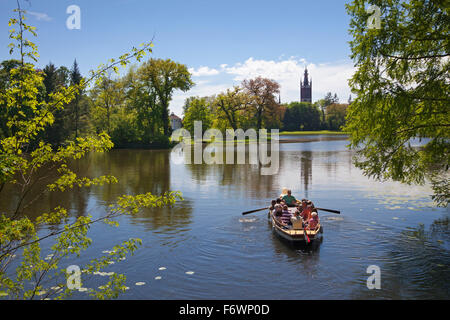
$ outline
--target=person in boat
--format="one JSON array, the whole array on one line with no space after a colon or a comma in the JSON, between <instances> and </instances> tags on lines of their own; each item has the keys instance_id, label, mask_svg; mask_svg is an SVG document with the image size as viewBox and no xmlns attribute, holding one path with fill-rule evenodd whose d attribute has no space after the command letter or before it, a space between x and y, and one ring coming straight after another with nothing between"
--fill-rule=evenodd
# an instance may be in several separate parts
<instances>
[{"instance_id":1,"label":"person in boat","mask_svg":"<svg viewBox=\"0 0 450 320\"><path fill-rule=\"evenodd\" d=\"M281 217L283 209L282 211L282 207L281 204L275 204L274 208L275 208L273 213L275 217Z\"/></svg>"},{"instance_id":2,"label":"person in boat","mask_svg":"<svg viewBox=\"0 0 450 320\"><path fill-rule=\"evenodd\" d=\"M308 222L307 224L307 228L310 230L314 230L316 229L319 222L318 214L317 211L315 211L311 213L311 218Z\"/></svg>"},{"instance_id":3,"label":"person in boat","mask_svg":"<svg viewBox=\"0 0 450 320\"><path fill-rule=\"evenodd\" d=\"M297 203L296 197L292 196L291 190L288 190L287 193L282 199L286 202L287 206L291 207L295 207Z\"/></svg>"},{"instance_id":4,"label":"person in boat","mask_svg":"<svg viewBox=\"0 0 450 320\"><path fill-rule=\"evenodd\" d=\"M281 200L286 194L287 196L288 190L288 189L284 187L282 190L282 192L279 197Z\"/></svg>"},{"instance_id":5,"label":"person in boat","mask_svg":"<svg viewBox=\"0 0 450 320\"><path fill-rule=\"evenodd\" d=\"M288 207L286 204L283 208L282 214L280 218L281 223L286 226L290 225L291 223L291 216L292 216L288 209Z\"/></svg>"},{"instance_id":6,"label":"person in boat","mask_svg":"<svg viewBox=\"0 0 450 320\"><path fill-rule=\"evenodd\" d=\"M304 221L307 222L311 219L312 208L311 205L312 204L309 200L305 202L302 202L302 211L300 214Z\"/></svg>"},{"instance_id":7,"label":"person in boat","mask_svg":"<svg viewBox=\"0 0 450 320\"><path fill-rule=\"evenodd\" d=\"M269 208L270 211L273 211L275 208L275 204L277 203L276 200L272 200L271 202L271 206Z\"/></svg>"}]
</instances>

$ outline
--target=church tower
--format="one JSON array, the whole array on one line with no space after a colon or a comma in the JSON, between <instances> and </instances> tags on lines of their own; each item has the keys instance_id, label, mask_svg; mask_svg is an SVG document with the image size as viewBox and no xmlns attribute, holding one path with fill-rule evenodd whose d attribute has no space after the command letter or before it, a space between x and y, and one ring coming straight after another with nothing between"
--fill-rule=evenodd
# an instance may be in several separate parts
<instances>
[{"instance_id":1,"label":"church tower","mask_svg":"<svg viewBox=\"0 0 450 320\"><path fill-rule=\"evenodd\" d=\"M312 79L308 79L308 71L305 67L303 82L301 79L300 82L300 102L312 102Z\"/></svg>"}]
</instances>

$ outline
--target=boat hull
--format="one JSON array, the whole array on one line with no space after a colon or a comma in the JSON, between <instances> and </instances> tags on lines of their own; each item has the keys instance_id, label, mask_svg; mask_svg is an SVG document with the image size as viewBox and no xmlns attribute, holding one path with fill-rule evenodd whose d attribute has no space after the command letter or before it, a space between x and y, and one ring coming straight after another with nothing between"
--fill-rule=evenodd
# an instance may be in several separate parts
<instances>
[{"instance_id":1,"label":"boat hull","mask_svg":"<svg viewBox=\"0 0 450 320\"><path fill-rule=\"evenodd\" d=\"M322 228L319 222L315 230L294 229L292 228L288 229L282 226L276 219L270 211L269 216L272 224L272 228L275 233L282 238L288 241L296 243L308 243L304 234L305 230L311 242L314 242L322 237ZM296 209L289 208L291 211Z\"/></svg>"}]
</instances>

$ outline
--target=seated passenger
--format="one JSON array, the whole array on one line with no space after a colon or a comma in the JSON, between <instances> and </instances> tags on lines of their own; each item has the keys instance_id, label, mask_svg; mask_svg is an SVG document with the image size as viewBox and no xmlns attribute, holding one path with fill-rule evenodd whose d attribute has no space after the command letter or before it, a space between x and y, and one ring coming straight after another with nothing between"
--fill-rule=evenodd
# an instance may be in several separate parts
<instances>
[{"instance_id":1,"label":"seated passenger","mask_svg":"<svg viewBox=\"0 0 450 320\"><path fill-rule=\"evenodd\" d=\"M318 215L318 213L316 212L312 212L311 217L312 218L308 221L308 225L307 227L310 231L311 230L317 229L316 228L319 222Z\"/></svg>"},{"instance_id":2,"label":"seated passenger","mask_svg":"<svg viewBox=\"0 0 450 320\"><path fill-rule=\"evenodd\" d=\"M274 212L273 213L275 217L281 217L282 213L282 206L279 204L275 204L274 208L275 208Z\"/></svg>"},{"instance_id":3,"label":"seated passenger","mask_svg":"<svg viewBox=\"0 0 450 320\"><path fill-rule=\"evenodd\" d=\"M300 217L300 212L297 207L297 209L291 218L291 221L293 229L303 229L303 220L301 216Z\"/></svg>"},{"instance_id":4,"label":"seated passenger","mask_svg":"<svg viewBox=\"0 0 450 320\"><path fill-rule=\"evenodd\" d=\"M286 202L287 206L292 207L294 207L295 206L297 202L294 196L292 196L291 191L292 190L288 190L287 193L282 199Z\"/></svg>"},{"instance_id":5,"label":"seated passenger","mask_svg":"<svg viewBox=\"0 0 450 320\"><path fill-rule=\"evenodd\" d=\"M280 218L282 224L287 226L287 225L291 224L291 214L288 209L287 205L286 204L283 208L282 214Z\"/></svg>"},{"instance_id":6,"label":"seated passenger","mask_svg":"<svg viewBox=\"0 0 450 320\"><path fill-rule=\"evenodd\" d=\"M312 209L310 203L310 201L309 200L306 204L306 206L302 206L302 210L301 214L300 214L305 222L307 222L311 219L311 215Z\"/></svg>"}]
</instances>

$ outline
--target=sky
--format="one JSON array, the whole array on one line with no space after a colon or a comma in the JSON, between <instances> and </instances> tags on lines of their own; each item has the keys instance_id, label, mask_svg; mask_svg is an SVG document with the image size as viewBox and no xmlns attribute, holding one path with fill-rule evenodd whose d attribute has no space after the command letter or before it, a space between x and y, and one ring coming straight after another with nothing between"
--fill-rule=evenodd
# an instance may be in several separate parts
<instances>
[{"instance_id":1,"label":"sky","mask_svg":"<svg viewBox=\"0 0 450 320\"><path fill-rule=\"evenodd\" d=\"M351 93L347 82L354 72L348 41L352 40L348 32L350 19L345 8L346 1L340 0L279 0L275 1L233 0L222 1L184 0L20 0L22 9L27 10L27 23L37 27L38 38L30 39L38 45L40 57L37 65L42 68L50 62L58 66L64 65L70 68L75 58L84 76L99 65L130 51L132 47L153 40L154 46L151 58L171 59L188 67L196 84L189 92L174 91L170 111L181 116L184 100L190 96L206 96L223 92L244 80L261 76L276 80L281 86L281 103L299 101L299 82L306 66L313 81L312 88L313 102L323 98L327 92L337 93L342 103L346 102ZM10 59L8 46L10 42L8 20L16 14L12 11L16 6L16 0L0 0L0 49L0 60ZM80 29L69 29L65 23L71 15L66 9L73 4L80 8Z\"/></svg>"}]
</instances>

